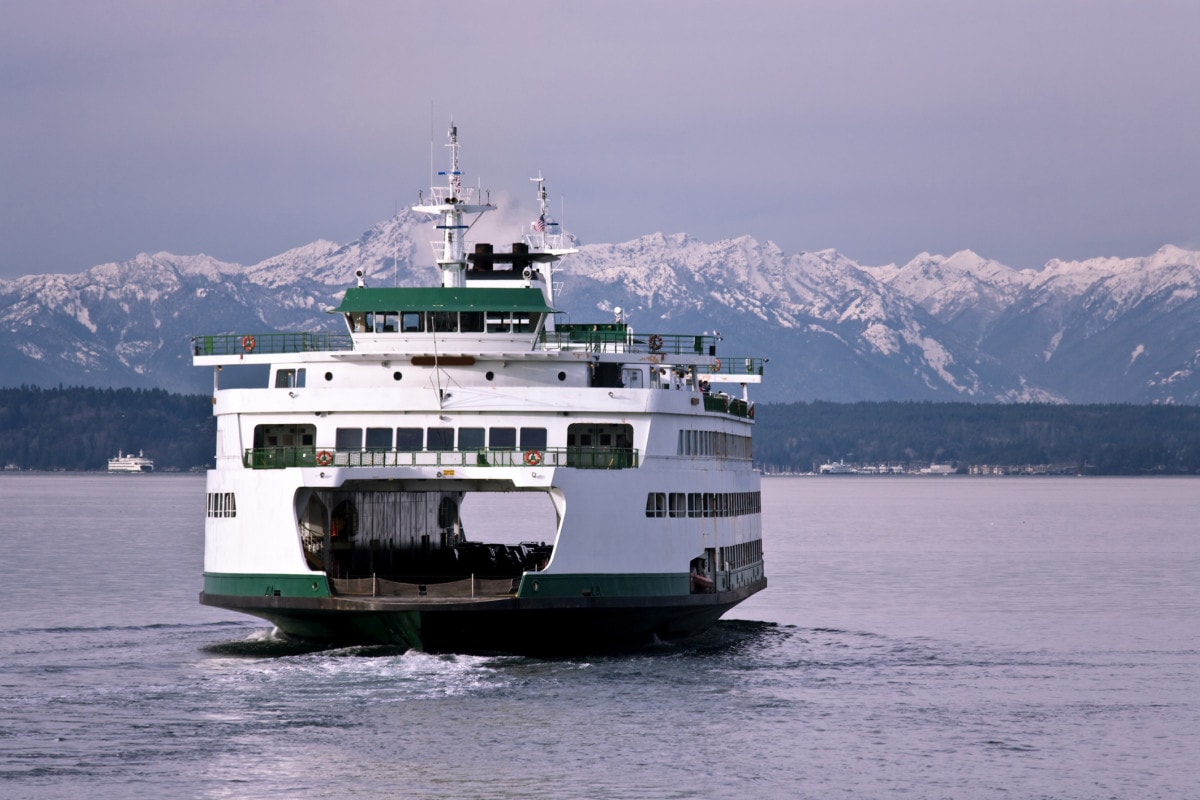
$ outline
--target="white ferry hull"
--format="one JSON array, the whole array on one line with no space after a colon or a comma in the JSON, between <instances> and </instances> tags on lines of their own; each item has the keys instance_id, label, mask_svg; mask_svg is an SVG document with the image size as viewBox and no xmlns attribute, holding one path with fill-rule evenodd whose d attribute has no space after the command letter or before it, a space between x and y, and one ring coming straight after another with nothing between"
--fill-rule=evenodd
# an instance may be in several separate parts
<instances>
[{"instance_id":1,"label":"white ferry hull","mask_svg":"<svg viewBox=\"0 0 1200 800\"><path fill-rule=\"evenodd\" d=\"M346 323L346 333L217 334L194 339L194 364L214 369L213 410L217 419L216 466L208 474L202 603L262 617L288 635L321 641L383 643L435 651L541 653L599 650L691 636L710 626L729 608L764 587L759 480L752 463L754 412L746 387L761 382L763 359L715 357L719 334L636 334L623 318L589 325L557 321L554 261L573 251L564 236L549 236L544 186L538 178L542 210L531 237L502 253L483 242L467 253L468 216L491 210L460 178L455 128L446 186L435 187L417 211L438 217L440 287L367 287L362 271L333 310ZM475 496L503 494L545 501L550 523L519 512L493 519L484 501L484 539L473 538ZM221 389L222 369L266 368L266 385Z\"/></svg>"}]
</instances>

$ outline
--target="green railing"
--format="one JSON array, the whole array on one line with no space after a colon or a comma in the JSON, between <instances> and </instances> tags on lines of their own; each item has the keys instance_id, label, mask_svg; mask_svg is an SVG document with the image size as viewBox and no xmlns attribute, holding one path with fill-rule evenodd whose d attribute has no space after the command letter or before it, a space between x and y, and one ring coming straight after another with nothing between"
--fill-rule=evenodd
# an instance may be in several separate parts
<instances>
[{"instance_id":1,"label":"green railing","mask_svg":"<svg viewBox=\"0 0 1200 800\"><path fill-rule=\"evenodd\" d=\"M430 467L455 469L461 467L565 467L583 469L612 469L635 468L639 465L638 450L592 447L501 449L426 451L366 450L340 450L315 447L271 447L245 449L243 461L245 467L255 469L274 469L292 467Z\"/></svg>"},{"instance_id":2,"label":"green railing","mask_svg":"<svg viewBox=\"0 0 1200 800\"><path fill-rule=\"evenodd\" d=\"M705 411L725 413L744 418L754 418L753 405L742 399L729 397L721 394L707 393L703 395Z\"/></svg>"},{"instance_id":3,"label":"green railing","mask_svg":"<svg viewBox=\"0 0 1200 800\"><path fill-rule=\"evenodd\" d=\"M349 333L325 332L308 333L293 332L287 333L205 335L193 337L193 353L197 356L215 355L220 356L250 354L254 353L281 354L322 351L353 350L353 341Z\"/></svg>"}]
</instances>

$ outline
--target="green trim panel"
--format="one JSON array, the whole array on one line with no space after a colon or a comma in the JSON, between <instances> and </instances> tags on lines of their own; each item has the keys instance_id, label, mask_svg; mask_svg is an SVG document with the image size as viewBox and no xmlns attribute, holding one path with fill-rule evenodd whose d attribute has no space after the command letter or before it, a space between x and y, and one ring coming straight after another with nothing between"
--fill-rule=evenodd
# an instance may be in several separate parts
<instances>
[{"instance_id":1,"label":"green trim panel","mask_svg":"<svg viewBox=\"0 0 1200 800\"><path fill-rule=\"evenodd\" d=\"M206 594L217 595L242 596L319 597L331 597L327 576L321 574L308 575L286 574L249 574L209 573L205 572L204 577L204 590Z\"/></svg>"},{"instance_id":2,"label":"green trim panel","mask_svg":"<svg viewBox=\"0 0 1200 800\"><path fill-rule=\"evenodd\" d=\"M369 287L348 288L340 305L334 309L334 313L363 312L439 311L478 311L550 313L555 310L547 306L542 292L535 288L424 287L375 288Z\"/></svg>"},{"instance_id":3,"label":"green trim panel","mask_svg":"<svg viewBox=\"0 0 1200 800\"><path fill-rule=\"evenodd\" d=\"M517 594L519 598L581 597L634 597L686 595L690 593L689 574L685 573L602 574L578 573L574 574L526 573L522 578Z\"/></svg>"}]
</instances>

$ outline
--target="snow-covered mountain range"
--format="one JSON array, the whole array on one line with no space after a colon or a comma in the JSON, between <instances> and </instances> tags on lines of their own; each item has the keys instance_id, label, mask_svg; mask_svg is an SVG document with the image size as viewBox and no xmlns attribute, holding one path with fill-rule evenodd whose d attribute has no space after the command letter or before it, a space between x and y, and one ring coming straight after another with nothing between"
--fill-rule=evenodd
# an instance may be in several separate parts
<instances>
[{"instance_id":1,"label":"snow-covered mountain range","mask_svg":"<svg viewBox=\"0 0 1200 800\"><path fill-rule=\"evenodd\" d=\"M1051 261L1039 270L1017 270L967 251L944 256L923 253L904 265L864 266L832 250L792 255L748 237L711 242L658 233L620 244L584 244L561 264L557 305L576 321L607 319L619 305L634 328L644 333L721 331L723 356L762 355L769 358L767 381L757 395L762 400L922 400L1200 403L1200 253L1169 246L1141 259L1098 258L1080 262ZM361 268L372 285L427 285L437 282L433 266L416 266L416 255L430 237L427 219L403 211L345 246L321 240L247 267L204 256L144 255L70 275L33 275L0 283L0 385L156 386L174 391L207 392L212 376L190 365L190 337L199 334L335 329L342 323L326 313Z\"/></svg>"}]
</instances>

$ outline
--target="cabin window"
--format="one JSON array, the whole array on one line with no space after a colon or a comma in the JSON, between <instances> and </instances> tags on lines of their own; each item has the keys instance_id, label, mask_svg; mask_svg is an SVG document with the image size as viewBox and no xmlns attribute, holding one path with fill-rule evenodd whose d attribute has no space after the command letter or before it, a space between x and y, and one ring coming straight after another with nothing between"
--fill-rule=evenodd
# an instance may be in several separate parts
<instances>
[{"instance_id":1,"label":"cabin window","mask_svg":"<svg viewBox=\"0 0 1200 800\"><path fill-rule=\"evenodd\" d=\"M651 492L647 494L646 509L646 517L662 517L666 516L666 497L665 493L657 492Z\"/></svg>"},{"instance_id":2,"label":"cabin window","mask_svg":"<svg viewBox=\"0 0 1200 800\"><path fill-rule=\"evenodd\" d=\"M672 492L669 496L669 517L685 517L687 513L686 502L686 494L679 492Z\"/></svg>"},{"instance_id":3,"label":"cabin window","mask_svg":"<svg viewBox=\"0 0 1200 800\"><path fill-rule=\"evenodd\" d=\"M312 447L315 440L315 425L256 425L254 432L253 446L257 449L266 448L295 447Z\"/></svg>"},{"instance_id":4,"label":"cabin window","mask_svg":"<svg viewBox=\"0 0 1200 800\"><path fill-rule=\"evenodd\" d=\"M460 428L458 432L459 449L464 451L469 450L479 450L484 448L485 444L485 428Z\"/></svg>"},{"instance_id":5,"label":"cabin window","mask_svg":"<svg viewBox=\"0 0 1200 800\"><path fill-rule=\"evenodd\" d=\"M491 312L486 316L486 333L505 333L509 332L510 326L510 321L507 314Z\"/></svg>"},{"instance_id":6,"label":"cabin window","mask_svg":"<svg viewBox=\"0 0 1200 800\"><path fill-rule=\"evenodd\" d=\"M395 450L405 452L413 452L422 450L424 436L424 430L421 428L396 428Z\"/></svg>"},{"instance_id":7,"label":"cabin window","mask_svg":"<svg viewBox=\"0 0 1200 800\"><path fill-rule=\"evenodd\" d=\"M340 451L351 450L361 450L363 438L362 440L363 433L361 428L336 428L336 449Z\"/></svg>"},{"instance_id":8,"label":"cabin window","mask_svg":"<svg viewBox=\"0 0 1200 800\"><path fill-rule=\"evenodd\" d=\"M392 428L366 428L366 448L369 450L389 450L392 446Z\"/></svg>"},{"instance_id":9,"label":"cabin window","mask_svg":"<svg viewBox=\"0 0 1200 800\"><path fill-rule=\"evenodd\" d=\"M687 494L688 510L688 518L698 518L703 516L701 493L692 492Z\"/></svg>"},{"instance_id":10,"label":"cabin window","mask_svg":"<svg viewBox=\"0 0 1200 800\"><path fill-rule=\"evenodd\" d=\"M489 437L490 447L493 449L516 449L516 428L508 428L494 427L490 429Z\"/></svg>"},{"instance_id":11,"label":"cabin window","mask_svg":"<svg viewBox=\"0 0 1200 800\"><path fill-rule=\"evenodd\" d=\"M484 329L484 317L483 312L460 312L460 330L465 333L482 332Z\"/></svg>"},{"instance_id":12,"label":"cabin window","mask_svg":"<svg viewBox=\"0 0 1200 800\"><path fill-rule=\"evenodd\" d=\"M275 388L305 388L306 369L301 368L299 369L281 369L276 372Z\"/></svg>"},{"instance_id":13,"label":"cabin window","mask_svg":"<svg viewBox=\"0 0 1200 800\"><path fill-rule=\"evenodd\" d=\"M520 449L524 450L539 449L545 449L547 445L547 429L543 428L523 428L520 429Z\"/></svg>"},{"instance_id":14,"label":"cabin window","mask_svg":"<svg viewBox=\"0 0 1200 800\"><path fill-rule=\"evenodd\" d=\"M449 451L454 449L454 428L431 428L427 430L426 448L430 451Z\"/></svg>"},{"instance_id":15,"label":"cabin window","mask_svg":"<svg viewBox=\"0 0 1200 800\"><path fill-rule=\"evenodd\" d=\"M421 332L423 328L422 321L422 316L420 312L401 312L400 316L401 330L406 333Z\"/></svg>"},{"instance_id":16,"label":"cabin window","mask_svg":"<svg viewBox=\"0 0 1200 800\"><path fill-rule=\"evenodd\" d=\"M207 516L215 518L227 518L236 517L236 498L234 493L230 492L223 493L208 493L207 498Z\"/></svg>"}]
</instances>

